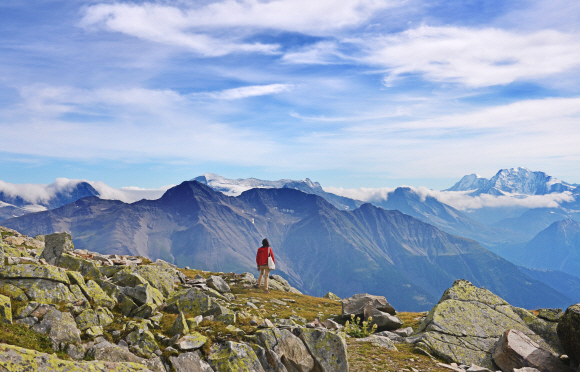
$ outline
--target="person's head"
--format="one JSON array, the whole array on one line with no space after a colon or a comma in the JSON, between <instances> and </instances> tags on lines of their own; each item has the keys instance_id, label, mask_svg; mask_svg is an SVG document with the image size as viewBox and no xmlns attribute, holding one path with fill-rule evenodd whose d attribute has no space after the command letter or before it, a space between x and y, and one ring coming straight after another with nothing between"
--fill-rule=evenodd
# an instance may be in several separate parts
<instances>
[{"instance_id":1,"label":"person's head","mask_svg":"<svg viewBox=\"0 0 580 372\"><path fill-rule=\"evenodd\" d=\"M262 246L265 247L269 247L270 245L269 241L267 240L269 239L264 238L262 241Z\"/></svg>"}]
</instances>

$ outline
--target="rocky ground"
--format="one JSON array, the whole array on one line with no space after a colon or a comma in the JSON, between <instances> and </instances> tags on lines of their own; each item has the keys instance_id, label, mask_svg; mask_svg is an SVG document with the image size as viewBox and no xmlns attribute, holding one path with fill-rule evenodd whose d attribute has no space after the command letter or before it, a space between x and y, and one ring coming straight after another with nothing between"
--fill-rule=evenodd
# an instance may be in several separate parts
<instances>
[{"instance_id":1,"label":"rocky ground","mask_svg":"<svg viewBox=\"0 0 580 372\"><path fill-rule=\"evenodd\" d=\"M279 372L404 371L509 371L532 367L540 371L572 371L578 361L565 355L578 346L578 310L572 306L566 313L545 309L535 313L513 307L487 290L474 287L469 282L457 281L429 313L397 313L384 297L361 294L342 300L329 293L323 298L305 296L276 274L270 277L270 294L254 287L256 280L253 274L213 273L189 269L181 269L161 260L154 262L142 257L107 255L74 249L70 235L63 233L31 238L0 226L0 369L11 371L27 370L158 371L275 371ZM352 316L376 325L376 333L362 338L353 337L352 328L343 327ZM542 360L528 360L509 354L514 343L528 347L529 354L540 355ZM502 366L503 360L518 360Z\"/></svg>"}]
</instances>

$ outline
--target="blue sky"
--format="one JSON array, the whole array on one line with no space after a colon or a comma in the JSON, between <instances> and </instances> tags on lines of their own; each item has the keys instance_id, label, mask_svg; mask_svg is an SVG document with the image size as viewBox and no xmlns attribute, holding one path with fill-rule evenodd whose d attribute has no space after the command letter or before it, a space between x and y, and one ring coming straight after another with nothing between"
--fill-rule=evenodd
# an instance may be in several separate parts
<instances>
[{"instance_id":1,"label":"blue sky","mask_svg":"<svg viewBox=\"0 0 580 372\"><path fill-rule=\"evenodd\" d=\"M449 187L464 174L477 173L490 178L498 169L522 166L542 171L569 182L580 182L580 2L555 0L545 1L295 0L103 1L3 0L0 4L0 180L13 183L49 183L58 177L103 181L112 186L161 187L211 172L231 178L310 178L330 187L391 187L403 184L439 189Z\"/></svg>"}]
</instances>

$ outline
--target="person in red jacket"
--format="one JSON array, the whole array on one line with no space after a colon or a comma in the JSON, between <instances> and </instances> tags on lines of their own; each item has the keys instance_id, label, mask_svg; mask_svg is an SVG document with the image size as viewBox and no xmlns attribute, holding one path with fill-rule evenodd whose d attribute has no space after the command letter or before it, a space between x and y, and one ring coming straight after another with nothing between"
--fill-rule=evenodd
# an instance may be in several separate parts
<instances>
[{"instance_id":1,"label":"person in red jacket","mask_svg":"<svg viewBox=\"0 0 580 372\"><path fill-rule=\"evenodd\" d=\"M265 278L264 289L265 287L265 292L269 293L268 286L268 280L270 271L268 267L268 256L270 255L275 264L274 255L268 239L263 239L262 243L262 247L259 248L257 252L256 259L257 267L260 273L257 283L254 287L259 288L263 276Z\"/></svg>"}]
</instances>

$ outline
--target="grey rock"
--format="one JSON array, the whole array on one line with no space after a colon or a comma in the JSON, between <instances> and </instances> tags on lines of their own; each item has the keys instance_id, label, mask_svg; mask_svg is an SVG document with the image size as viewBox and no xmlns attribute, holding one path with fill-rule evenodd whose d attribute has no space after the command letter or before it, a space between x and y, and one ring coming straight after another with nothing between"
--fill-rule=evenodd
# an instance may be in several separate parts
<instances>
[{"instance_id":1,"label":"grey rock","mask_svg":"<svg viewBox=\"0 0 580 372\"><path fill-rule=\"evenodd\" d=\"M364 309L367 305L371 305L374 309L394 315L396 315L396 311L388 302L384 296L376 296L368 294L355 294L354 296L341 300L342 304L342 316L345 318L349 318L353 315L362 317L364 314Z\"/></svg>"},{"instance_id":2,"label":"grey rock","mask_svg":"<svg viewBox=\"0 0 580 372\"><path fill-rule=\"evenodd\" d=\"M66 349L66 353L74 360L81 360L84 358L85 354L83 348L74 344L68 344L67 348Z\"/></svg>"},{"instance_id":3,"label":"grey rock","mask_svg":"<svg viewBox=\"0 0 580 372\"><path fill-rule=\"evenodd\" d=\"M568 367L565 365L549 351L543 349L522 332L517 330L507 330L499 339L495 345L492 354L494 362L504 371L511 371L516 368L529 367L535 368L542 372L570 372Z\"/></svg>"},{"instance_id":4,"label":"grey rock","mask_svg":"<svg viewBox=\"0 0 580 372\"><path fill-rule=\"evenodd\" d=\"M29 328L36 324L38 322L38 318L34 317L27 317L25 318L19 319L15 321L15 323L25 325L29 327Z\"/></svg>"},{"instance_id":5,"label":"grey rock","mask_svg":"<svg viewBox=\"0 0 580 372\"><path fill-rule=\"evenodd\" d=\"M487 368L475 365L472 365L465 371L470 372L494 372Z\"/></svg>"},{"instance_id":6,"label":"grey rock","mask_svg":"<svg viewBox=\"0 0 580 372\"><path fill-rule=\"evenodd\" d=\"M557 308L555 309L539 309L538 317L544 319L548 321L555 322L559 321L563 314L563 313L562 309Z\"/></svg>"},{"instance_id":7,"label":"grey rock","mask_svg":"<svg viewBox=\"0 0 580 372\"><path fill-rule=\"evenodd\" d=\"M357 342L369 342L377 346L393 351L398 351L393 341L387 337L384 337L376 335L372 335L368 337L356 339Z\"/></svg>"},{"instance_id":8,"label":"grey rock","mask_svg":"<svg viewBox=\"0 0 580 372\"><path fill-rule=\"evenodd\" d=\"M191 334L183 336L177 340L174 344L178 349L186 351L190 350L199 349L207 342L207 338L197 332L192 332Z\"/></svg>"},{"instance_id":9,"label":"grey rock","mask_svg":"<svg viewBox=\"0 0 580 372\"><path fill-rule=\"evenodd\" d=\"M381 331L383 332L378 332L373 335L389 338L392 341L396 343L402 343L406 340L403 337L396 333L389 331Z\"/></svg>"},{"instance_id":10,"label":"grey rock","mask_svg":"<svg viewBox=\"0 0 580 372\"><path fill-rule=\"evenodd\" d=\"M557 326L557 334L560 341L565 352L577 365L580 364L580 303L569 307L565 312Z\"/></svg>"},{"instance_id":11,"label":"grey rock","mask_svg":"<svg viewBox=\"0 0 580 372\"><path fill-rule=\"evenodd\" d=\"M413 331L412 327L407 327L403 329L399 329L392 331L394 333L401 336L402 337L408 337L412 335L414 331Z\"/></svg>"},{"instance_id":12,"label":"grey rock","mask_svg":"<svg viewBox=\"0 0 580 372\"><path fill-rule=\"evenodd\" d=\"M300 328L296 328L299 337L305 344L309 352L315 360L320 368L320 372L348 372L347 348L345 340L340 335L327 330L318 328L314 329Z\"/></svg>"},{"instance_id":13,"label":"grey rock","mask_svg":"<svg viewBox=\"0 0 580 372\"><path fill-rule=\"evenodd\" d=\"M175 372L213 372L210 366L201 359L198 353L192 352L186 352L188 353L183 353L178 356L171 356L169 359L172 366L175 370Z\"/></svg>"},{"instance_id":14,"label":"grey rock","mask_svg":"<svg viewBox=\"0 0 580 372\"><path fill-rule=\"evenodd\" d=\"M81 332L77 327L74 319L70 313L66 312L61 312L53 308L45 314L41 322L34 325L32 329L37 332L47 334L53 345L53 349L56 351L61 349L61 344L80 344L81 342L80 336Z\"/></svg>"},{"instance_id":15,"label":"grey rock","mask_svg":"<svg viewBox=\"0 0 580 372\"><path fill-rule=\"evenodd\" d=\"M331 319L326 319L323 323L324 326L328 329L335 330L339 330L343 328L344 327L340 324L336 322Z\"/></svg>"},{"instance_id":16,"label":"grey rock","mask_svg":"<svg viewBox=\"0 0 580 372\"><path fill-rule=\"evenodd\" d=\"M95 359L96 360L100 360L114 362L128 362L141 363L143 359L131 353L127 348L113 344L107 341L102 341L104 342L97 343L93 346L87 350L87 355Z\"/></svg>"},{"instance_id":17,"label":"grey rock","mask_svg":"<svg viewBox=\"0 0 580 372\"><path fill-rule=\"evenodd\" d=\"M231 292L231 290L228 284L221 277L217 276L210 276L206 281L207 286L221 293Z\"/></svg>"},{"instance_id":18,"label":"grey rock","mask_svg":"<svg viewBox=\"0 0 580 372\"><path fill-rule=\"evenodd\" d=\"M397 316L381 311L375 308L369 303L364 309L364 319L368 321L372 317L372 324L376 324L379 330L395 330L401 327L404 323Z\"/></svg>"},{"instance_id":19,"label":"grey rock","mask_svg":"<svg viewBox=\"0 0 580 372\"><path fill-rule=\"evenodd\" d=\"M73 250L72 241L71 235L65 232L55 233L45 236L45 247L40 257L40 258L45 260L51 265L56 265L60 259L64 252L68 252Z\"/></svg>"},{"instance_id":20,"label":"grey rock","mask_svg":"<svg viewBox=\"0 0 580 372\"><path fill-rule=\"evenodd\" d=\"M530 367L523 367L521 368L512 370L515 372L541 372L538 369Z\"/></svg>"},{"instance_id":21,"label":"grey rock","mask_svg":"<svg viewBox=\"0 0 580 372\"><path fill-rule=\"evenodd\" d=\"M208 358L208 361L211 367L217 372L228 372L232 371L239 372L265 372L253 349L248 345L231 341L227 341L226 343L213 348ZM231 368L234 366L241 366L236 370Z\"/></svg>"},{"instance_id":22,"label":"grey rock","mask_svg":"<svg viewBox=\"0 0 580 372\"><path fill-rule=\"evenodd\" d=\"M287 368L285 367L280 358L273 350L268 350L264 348L257 345L252 345L253 349L265 372L288 372Z\"/></svg>"}]
</instances>

